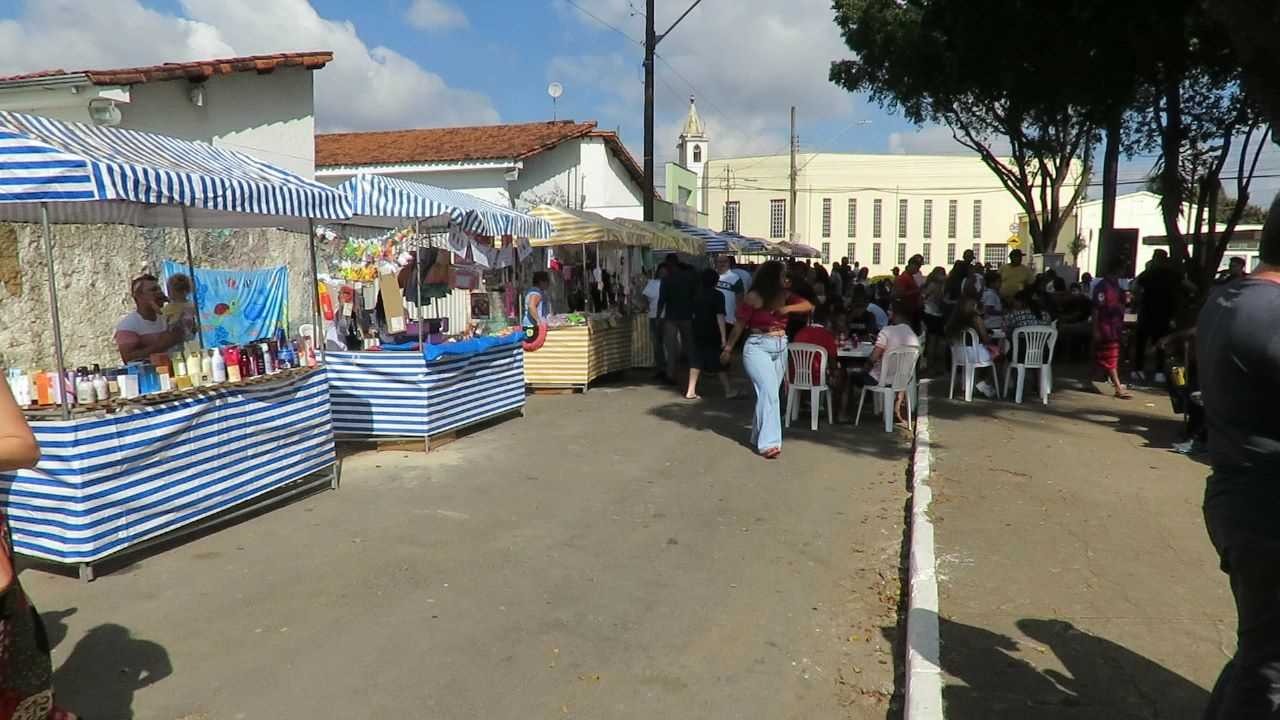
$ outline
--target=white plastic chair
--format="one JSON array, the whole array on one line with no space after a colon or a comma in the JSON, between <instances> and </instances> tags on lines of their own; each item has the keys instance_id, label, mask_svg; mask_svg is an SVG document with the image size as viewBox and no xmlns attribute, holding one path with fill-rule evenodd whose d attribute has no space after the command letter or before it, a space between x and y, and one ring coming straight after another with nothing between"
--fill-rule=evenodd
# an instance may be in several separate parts
<instances>
[{"instance_id":1,"label":"white plastic chair","mask_svg":"<svg viewBox=\"0 0 1280 720\"><path fill-rule=\"evenodd\" d=\"M793 419L798 416L799 410L798 396L800 391L808 390L810 394L811 429L817 431L821 397L825 393L827 397L827 411L829 424L834 424L834 404L831 392L826 382L829 357L825 349L817 345L802 343L793 343L788 346L788 363L790 375L792 379L788 386L788 397L786 411L786 426L790 427ZM820 361L818 377L813 377L813 362L816 356Z\"/></svg>"},{"instance_id":2,"label":"white plastic chair","mask_svg":"<svg viewBox=\"0 0 1280 720\"><path fill-rule=\"evenodd\" d=\"M967 328L964 332L962 342L951 344L951 375L949 395L949 399L954 399L954 390L957 370L963 369L964 396L965 402L971 402L977 369L990 368L996 392L996 397L1000 396L999 376L993 361L976 362L977 349L983 347L975 329ZM972 354L968 348L973 348Z\"/></svg>"},{"instance_id":3,"label":"white plastic chair","mask_svg":"<svg viewBox=\"0 0 1280 720\"><path fill-rule=\"evenodd\" d=\"M1043 404L1047 404L1052 385L1052 363L1058 332L1053 326L1027 326L1014 329L1012 336L1012 349L1006 369L1004 383L1004 396L1008 395L1011 384L1011 374L1017 370L1017 380L1015 401L1020 404L1023 399L1025 378L1028 369L1038 370L1038 390Z\"/></svg>"},{"instance_id":4,"label":"white plastic chair","mask_svg":"<svg viewBox=\"0 0 1280 720\"><path fill-rule=\"evenodd\" d=\"M920 354L920 347L897 347L885 353L881 359L880 382L877 386L864 385L860 396L858 408L855 418L855 426L859 424L861 414L867 393L875 394L884 419L885 432L893 431L894 403L898 392L905 393L906 397L908 423L910 423L915 402L914 391L917 364Z\"/></svg>"}]
</instances>

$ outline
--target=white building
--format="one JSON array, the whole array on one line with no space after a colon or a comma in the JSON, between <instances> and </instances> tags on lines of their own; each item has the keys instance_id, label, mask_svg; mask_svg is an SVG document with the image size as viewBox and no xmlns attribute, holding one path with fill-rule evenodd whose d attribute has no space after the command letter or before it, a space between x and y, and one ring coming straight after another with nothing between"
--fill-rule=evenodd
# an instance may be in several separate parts
<instances>
[{"instance_id":1,"label":"white building","mask_svg":"<svg viewBox=\"0 0 1280 720\"><path fill-rule=\"evenodd\" d=\"M544 203L594 211L609 217L643 219L643 172L614 132L598 130L594 122L556 121L524 124L442 128L318 135L315 139L316 178L334 186L361 172L391 176L441 187L464 191L494 202L523 209Z\"/></svg>"},{"instance_id":2,"label":"white building","mask_svg":"<svg viewBox=\"0 0 1280 720\"><path fill-rule=\"evenodd\" d=\"M690 106L688 116L677 145L677 164L696 175L696 190L692 194L692 205L699 213L706 213L709 201L706 169L710 156L710 141L706 133L704 124L697 112L694 97L690 95ZM690 197L680 197L688 188L667 188L668 195L676 194L668 198L676 205L681 206L689 205Z\"/></svg>"},{"instance_id":3,"label":"white building","mask_svg":"<svg viewBox=\"0 0 1280 720\"><path fill-rule=\"evenodd\" d=\"M1158 194L1143 191L1117 196L1114 226L1117 230L1136 230L1135 272L1140 272L1158 249L1168 249L1167 233L1160 205L1161 198ZM1102 270L1098 265L1100 251L1098 237L1102 221L1102 201L1098 199L1078 204L1073 215L1073 222L1063 229L1057 248L1058 252L1067 254L1067 260L1071 260L1068 248L1072 237L1080 237L1085 246L1076 261L1077 267L1083 272L1097 273ZM1231 257L1243 257L1251 270L1258 262L1259 239L1262 225L1238 225L1220 265L1225 268ZM1194 218L1194 209L1189 206L1184 209L1179 228L1185 233Z\"/></svg>"},{"instance_id":4,"label":"white building","mask_svg":"<svg viewBox=\"0 0 1280 720\"><path fill-rule=\"evenodd\" d=\"M29 113L67 121L113 125L184 139L202 141L248 154L310 178L314 168L314 103L312 71L323 68L334 56L327 51L240 57L107 70L52 70L0 78L0 110Z\"/></svg>"},{"instance_id":5,"label":"white building","mask_svg":"<svg viewBox=\"0 0 1280 720\"><path fill-rule=\"evenodd\" d=\"M1011 238L1016 235L1020 206L978 157L875 154L802 153L797 156L797 198L795 239L820 250L826 263L846 257L870 268L872 275L887 274L893 266L904 266L911 255L923 254L927 266L949 265L967 249L972 249L981 261L999 263L1006 259ZM789 197L790 155L774 155L711 160L706 166L711 227L767 239L791 240Z\"/></svg>"}]
</instances>

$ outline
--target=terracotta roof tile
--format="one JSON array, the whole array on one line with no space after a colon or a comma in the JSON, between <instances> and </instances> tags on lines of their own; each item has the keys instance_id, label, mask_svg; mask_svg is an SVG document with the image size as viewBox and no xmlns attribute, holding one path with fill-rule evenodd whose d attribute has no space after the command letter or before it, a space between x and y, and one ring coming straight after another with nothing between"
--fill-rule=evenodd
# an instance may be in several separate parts
<instances>
[{"instance_id":1,"label":"terracotta roof tile","mask_svg":"<svg viewBox=\"0 0 1280 720\"><path fill-rule=\"evenodd\" d=\"M502 160L519 161L550 149L565 141L586 136L601 137L612 149L638 184L643 184L643 172L614 132L596 130L596 122L561 121L519 124L417 129L316 135L315 161L316 167L384 165Z\"/></svg>"},{"instance_id":2,"label":"terracotta roof tile","mask_svg":"<svg viewBox=\"0 0 1280 720\"><path fill-rule=\"evenodd\" d=\"M312 51L308 52L283 53L226 58L117 69L89 69L76 71L48 70L0 78L0 83L73 75L85 75L94 85L129 85L157 81L184 79L195 81L206 80L214 76L245 72L270 73L282 67L302 67L308 70L318 70L334 59L331 51Z\"/></svg>"}]
</instances>

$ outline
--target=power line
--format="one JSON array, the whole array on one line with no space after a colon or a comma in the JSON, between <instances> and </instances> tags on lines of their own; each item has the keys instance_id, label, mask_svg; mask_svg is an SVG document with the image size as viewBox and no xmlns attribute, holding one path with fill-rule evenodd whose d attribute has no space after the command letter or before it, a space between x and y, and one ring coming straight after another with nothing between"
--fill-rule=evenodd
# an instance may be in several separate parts
<instances>
[{"instance_id":1,"label":"power line","mask_svg":"<svg viewBox=\"0 0 1280 720\"><path fill-rule=\"evenodd\" d=\"M617 33L633 43L643 48L645 43L632 37L622 30L599 17L583 7L573 0L566 0L564 1L601 25Z\"/></svg>"}]
</instances>

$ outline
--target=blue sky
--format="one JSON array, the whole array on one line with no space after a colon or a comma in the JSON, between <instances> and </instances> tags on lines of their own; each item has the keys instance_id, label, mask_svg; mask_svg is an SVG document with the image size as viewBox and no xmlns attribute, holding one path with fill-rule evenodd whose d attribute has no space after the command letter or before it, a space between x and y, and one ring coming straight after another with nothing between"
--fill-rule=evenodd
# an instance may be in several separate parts
<instances>
[{"instance_id":1,"label":"blue sky","mask_svg":"<svg viewBox=\"0 0 1280 720\"><path fill-rule=\"evenodd\" d=\"M553 111L545 87L553 79L565 86L558 117L597 121L602 128L617 129L638 159L642 143L642 48L633 41L643 37L642 0L129 0L0 0L0 73L50 68L108 67L288 50L333 49L336 61L317 75L317 122L322 130L355 130L547 120ZM786 151L789 105L797 105L802 148L829 151L963 153L946 128L916 128L827 82L829 62L848 54L834 25L829 0L706 0L659 46L656 149L659 161L669 160L692 93L711 134L711 157ZM669 26L691 0L657 0L659 32ZM1125 164L1121 179L1141 177L1151 161L1142 158ZM1269 152L1262 165L1264 171L1280 171L1280 154Z\"/></svg>"}]
</instances>

